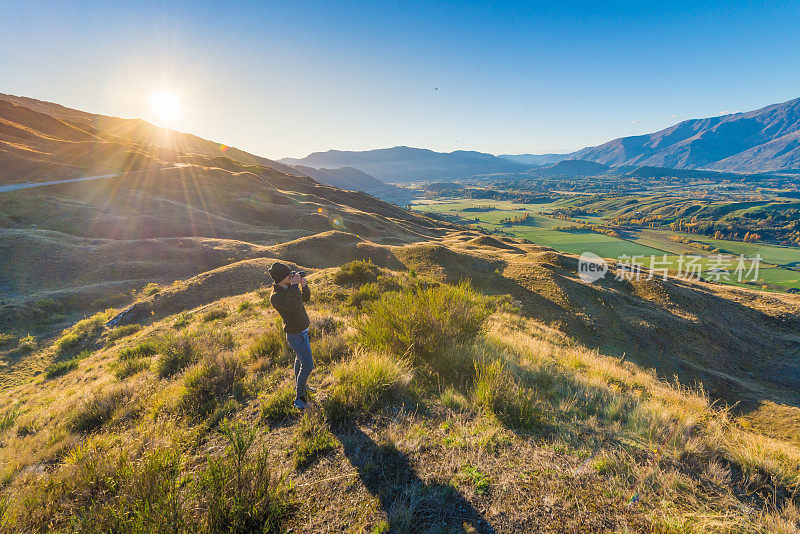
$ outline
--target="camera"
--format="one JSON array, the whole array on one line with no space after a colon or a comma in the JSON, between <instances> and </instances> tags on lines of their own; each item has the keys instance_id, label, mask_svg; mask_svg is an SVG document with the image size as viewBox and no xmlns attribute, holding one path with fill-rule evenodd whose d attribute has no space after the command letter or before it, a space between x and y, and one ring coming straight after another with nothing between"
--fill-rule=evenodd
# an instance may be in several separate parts
<instances>
[{"instance_id":1,"label":"camera","mask_svg":"<svg viewBox=\"0 0 800 534\"><path fill-rule=\"evenodd\" d=\"M292 271L291 275L299 275L299 276L304 278L306 276L306 272L304 270L300 270L298 271Z\"/></svg>"}]
</instances>

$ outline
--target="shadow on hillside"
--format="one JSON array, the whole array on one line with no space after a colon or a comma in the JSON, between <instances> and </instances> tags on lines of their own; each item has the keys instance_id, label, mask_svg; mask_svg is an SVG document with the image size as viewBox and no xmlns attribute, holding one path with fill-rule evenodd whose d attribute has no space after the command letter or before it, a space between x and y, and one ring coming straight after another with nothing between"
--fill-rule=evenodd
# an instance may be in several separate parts
<instances>
[{"instance_id":1,"label":"shadow on hillside","mask_svg":"<svg viewBox=\"0 0 800 534\"><path fill-rule=\"evenodd\" d=\"M388 516L390 532L423 531L433 527L447 527L448 532L470 532L495 533L494 529L464 497L451 486L437 483L427 483L422 480L404 454L393 447L379 446L351 421L330 429L341 443L345 454L350 462L357 470L361 481L370 492L380 500L381 506Z\"/></svg>"}]
</instances>

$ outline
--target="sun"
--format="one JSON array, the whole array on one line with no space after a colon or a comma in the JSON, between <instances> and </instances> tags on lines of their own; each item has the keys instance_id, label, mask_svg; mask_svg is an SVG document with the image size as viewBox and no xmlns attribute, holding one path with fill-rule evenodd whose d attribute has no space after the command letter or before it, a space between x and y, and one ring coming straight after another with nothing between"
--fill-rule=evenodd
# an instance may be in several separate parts
<instances>
[{"instance_id":1,"label":"sun","mask_svg":"<svg viewBox=\"0 0 800 534\"><path fill-rule=\"evenodd\" d=\"M182 108L180 98L176 94L166 90L162 90L150 94L150 114L155 121L164 125L168 125L181 116Z\"/></svg>"}]
</instances>

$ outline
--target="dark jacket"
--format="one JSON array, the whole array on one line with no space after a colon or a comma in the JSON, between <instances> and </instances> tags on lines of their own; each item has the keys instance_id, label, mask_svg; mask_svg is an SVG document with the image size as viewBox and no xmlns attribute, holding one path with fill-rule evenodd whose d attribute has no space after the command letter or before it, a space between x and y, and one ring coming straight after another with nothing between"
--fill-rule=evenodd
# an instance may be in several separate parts
<instances>
[{"instance_id":1,"label":"dark jacket","mask_svg":"<svg viewBox=\"0 0 800 534\"><path fill-rule=\"evenodd\" d=\"M302 332L309 327L310 322L303 303L310 301L310 290L307 285L303 287L301 292L299 285L291 284L284 288L278 284L274 284L272 293L270 297L270 304L279 312L284 324L284 332L288 334L294 334Z\"/></svg>"}]
</instances>

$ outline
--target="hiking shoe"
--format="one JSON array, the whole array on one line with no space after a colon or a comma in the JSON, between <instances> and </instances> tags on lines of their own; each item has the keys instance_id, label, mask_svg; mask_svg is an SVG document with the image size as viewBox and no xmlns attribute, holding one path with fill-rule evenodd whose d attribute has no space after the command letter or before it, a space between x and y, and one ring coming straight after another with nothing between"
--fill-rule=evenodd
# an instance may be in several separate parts
<instances>
[{"instance_id":1,"label":"hiking shoe","mask_svg":"<svg viewBox=\"0 0 800 534\"><path fill-rule=\"evenodd\" d=\"M301 411L303 411L306 409L307 405L302 399L295 399L295 400L292 405Z\"/></svg>"}]
</instances>

